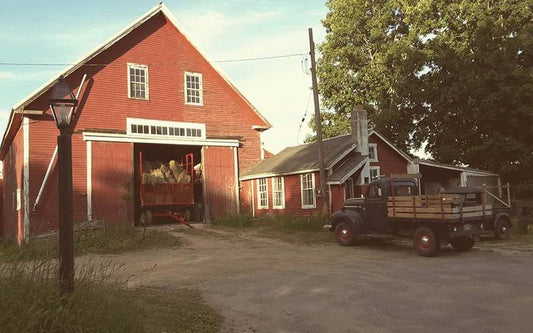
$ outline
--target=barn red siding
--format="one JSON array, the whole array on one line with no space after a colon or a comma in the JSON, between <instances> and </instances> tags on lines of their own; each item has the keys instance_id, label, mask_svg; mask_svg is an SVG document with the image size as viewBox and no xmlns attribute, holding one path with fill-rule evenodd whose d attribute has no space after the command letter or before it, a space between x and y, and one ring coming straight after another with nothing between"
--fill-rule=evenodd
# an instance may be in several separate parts
<instances>
[{"instance_id":1,"label":"barn red siding","mask_svg":"<svg viewBox=\"0 0 533 333\"><path fill-rule=\"evenodd\" d=\"M12 143L3 162L3 191L2 210L3 214L2 223L3 235L7 238L20 240L22 236L23 216L23 204L21 201L21 209L16 211L16 193L19 188L23 193L23 129L21 127L16 134ZM21 198L23 201L23 196L21 192Z\"/></svg>"},{"instance_id":2,"label":"barn red siding","mask_svg":"<svg viewBox=\"0 0 533 333\"><path fill-rule=\"evenodd\" d=\"M236 190L237 191L235 179L234 156L234 152L232 148L226 147L204 147L204 165L206 196L208 215L213 219L221 218L225 215L237 214Z\"/></svg>"},{"instance_id":3,"label":"barn red siding","mask_svg":"<svg viewBox=\"0 0 533 333\"><path fill-rule=\"evenodd\" d=\"M331 211L332 213L340 209L344 206L345 198L345 193L344 186L342 185L331 185L330 190L331 188Z\"/></svg>"},{"instance_id":4,"label":"barn red siding","mask_svg":"<svg viewBox=\"0 0 533 333\"><path fill-rule=\"evenodd\" d=\"M408 163L406 159L384 142L377 136L374 134L369 137L369 143L377 143L378 162L370 162L370 166L380 166L380 174L389 176L392 173L403 174L407 173L407 167Z\"/></svg>"},{"instance_id":5,"label":"barn red siding","mask_svg":"<svg viewBox=\"0 0 533 333\"><path fill-rule=\"evenodd\" d=\"M253 181L254 191L255 213L256 216L263 216L267 214L272 214L289 215L298 217L315 216L320 214L322 205L322 198L316 198L316 208L304 209L302 207L300 174L292 175L284 176L285 202L285 209L274 209L272 203L272 178L267 178L268 186L269 208L258 209L258 201L257 180ZM320 187L320 180L319 173L315 171L315 189Z\"/></svg>"},{"instance_id":6,"label":"barn red siding","mask_svg":"<svg viewBox=\"0 0 533 333\"><path fill-rule=\"evenodd\" d=\"M92 204L93 218L109 223L132 223L134 218L133 191L134 188L133 183L134 179L133 174L133 145L129 143L92 142Z\"/></svg>"}]
</instances>

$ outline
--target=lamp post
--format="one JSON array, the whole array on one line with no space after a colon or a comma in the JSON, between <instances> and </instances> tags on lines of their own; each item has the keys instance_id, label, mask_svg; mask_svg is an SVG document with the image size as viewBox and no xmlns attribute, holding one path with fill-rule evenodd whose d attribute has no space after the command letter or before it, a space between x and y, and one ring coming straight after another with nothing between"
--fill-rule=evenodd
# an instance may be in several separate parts
<instances>
[{"instance_id":1,"label":"lamp post","mask_svg":"<svg viewBox=\"0 0 533 333\"><path fill-rule=\"evenodd\" d=\"M70 126L73 112L78 102L63 76L60 76L57 82L54 86L49 101L53 117L60 132L57 140L58 150L58 180L59 186L58 191L59 213L59 272L61 295L66 296L72 293L74 289L73 217L72 196L72 154L71 139L72 131Z\"/></svg>"}]
</instances>

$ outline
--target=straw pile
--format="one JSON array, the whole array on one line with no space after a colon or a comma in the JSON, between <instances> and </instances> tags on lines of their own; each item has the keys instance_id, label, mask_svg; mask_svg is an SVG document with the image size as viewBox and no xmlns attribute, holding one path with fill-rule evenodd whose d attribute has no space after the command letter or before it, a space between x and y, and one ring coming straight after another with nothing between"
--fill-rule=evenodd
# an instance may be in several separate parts
<instances>
[{"instance_id":1,"label":"straw pile","mask_svg":"<svg viewBox=\"0 0 533 333\"><path fill-rule=\"evenodd\" d=\"M161 184L182 183L187 184L191 182L191 177L184 168L173 160L169 161L171 162L166 163L162 163L159 161L150 162L152 161L143 161L142 170L143 168L142 180L142 184L146 185L149 184L153 185L157 184Z\"/></svg>"}]
</instances>

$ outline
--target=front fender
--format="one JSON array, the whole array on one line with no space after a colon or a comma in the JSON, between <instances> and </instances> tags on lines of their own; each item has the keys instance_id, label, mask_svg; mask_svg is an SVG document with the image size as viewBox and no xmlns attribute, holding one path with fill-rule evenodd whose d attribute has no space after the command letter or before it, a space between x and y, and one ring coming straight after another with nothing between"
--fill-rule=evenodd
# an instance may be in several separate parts
<instances>
[{"instance_id":1,"label":"front fender","mask_svg":"<svg viewBox=\"0 0 533 333\"><path fill-rule=\"evenodd\" d=\"M354 230L359 229L360 227L356 221L361 221L362 223L362 216L357 212L352 210L348 210L346 209L344 210L340 210L332 214L330 221L331 229L332 230L334 230L337 224L342 221L346 222L350 224Z\"/></svg>"},{"instance_id":2,"label":"front fender","mask_svg":"<svg viewBox=\"0 0 533 333\"><path fill-rule=\"evenodd\" d=\"M507 213L503 212L498 212L494 217L493 222L493 226L496 227L496 222L497 224L498 220L502 218L509 222L509 227L512 227L511 219L509 215Z\"/></svg>"}]
</instances>

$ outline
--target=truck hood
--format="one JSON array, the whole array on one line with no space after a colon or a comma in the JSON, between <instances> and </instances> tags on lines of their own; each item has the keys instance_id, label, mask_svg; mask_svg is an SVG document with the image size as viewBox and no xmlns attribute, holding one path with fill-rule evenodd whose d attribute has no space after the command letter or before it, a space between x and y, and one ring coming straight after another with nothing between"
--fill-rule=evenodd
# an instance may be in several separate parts
<instances>
[{"instance_id":1,"label":"truck hood","mask_svg":"<svg viewBox=\"0 0 533 333\"><path fill-rule=\"evenodd\" d=\"M345 201L345 206L349 206L360 205L364 203L365 201L365 199L363 198L350 198Z\"/></svg>"}]
</instances>

